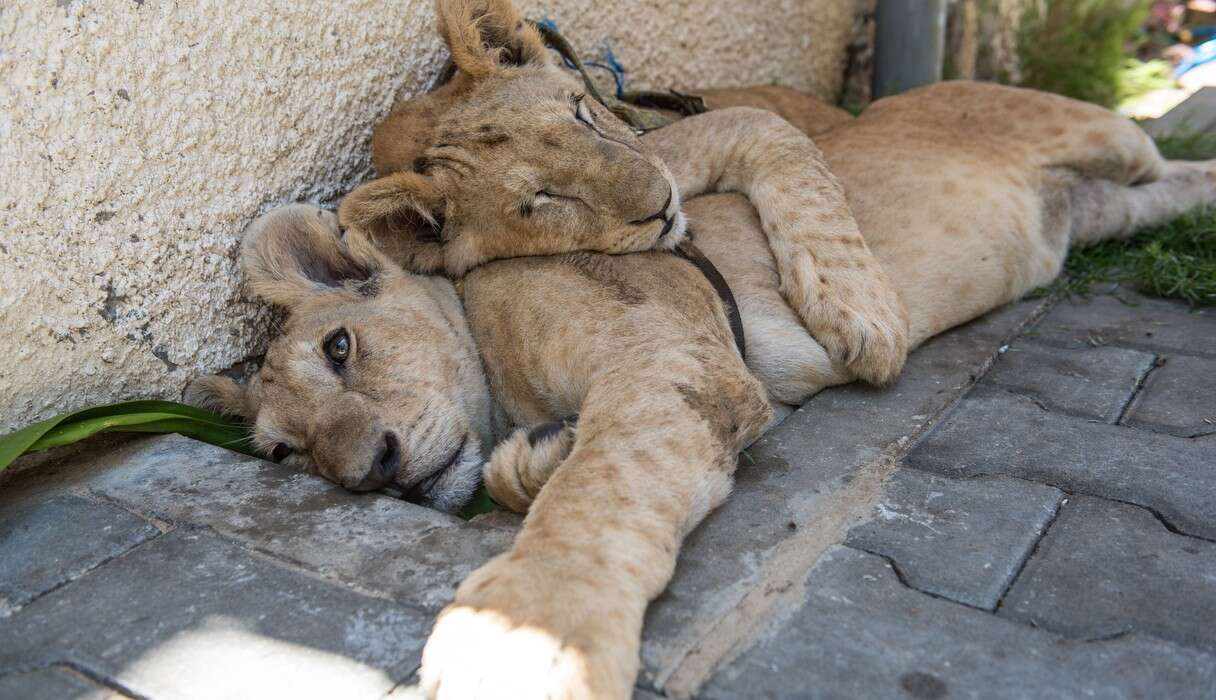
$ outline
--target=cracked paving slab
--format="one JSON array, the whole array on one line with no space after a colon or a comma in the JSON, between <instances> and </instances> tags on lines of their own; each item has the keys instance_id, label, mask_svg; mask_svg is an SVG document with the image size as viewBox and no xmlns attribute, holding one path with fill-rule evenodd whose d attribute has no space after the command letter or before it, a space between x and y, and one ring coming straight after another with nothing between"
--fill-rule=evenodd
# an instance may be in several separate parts
<instances>
[{"instance_id":1,"label":"cracked paving slab","mask_svg":"<svg viewBox=\"0 0 1216 700\"><path fill-rule=\"evenodd\" d=\"M1216 308L1189 310L1185 304L1146 297L1120 288L1113 294L1100 295L1087 299L1072 299L1057 303L1027 337L1072 348L1080 348L1111 344L1152 351L1180 351L1184 353L1216 357Z\"/></svg>"},{"instance_id":2,"label":"cracked paving slab","mask_svg":"<svg viewBox=\"0 0 1216 700\"><path fill-rule=\"evenodd\" d=\"M1124 421L1130 425L1160 430L1184 437L1216 434L1216 359L1173 355L1162 358L1162 364L1148 376L1143 388L1132 404Z\"/></svg>"},{"instance_id":3,"label":"cracked paving slab","mask_svg":"<svg viewBox=\"0 0 1216 700\"><path fill-rule=\"evenodd\" d=\"M1044 628L1072 638L1100 638L1130 632L1149 634L1216 654L1216 544L1170 532L1150 513L1133 505L1082 496L1069 499L997 612L1003 617Z\"/></svg>"},{"instance_id":4,"label":"cracked paving slab","mask_svg":"<svg viewBox=\"0 0 1216 700\"><path fill-rule=\"evenodd\" d=\"M144 520L110 504L98 503L74 495L58 494L43 498L22 499L20 493L7 492L0 506L0 597L0 619L5 618L39 596L80 576L103 563L160 534L160 530Z\"/></svg>"},{"instance_id":5,"label":"cracked paving slab","mask_svg":"<svg viewBox=\"0 0 1216 700\"><path fill-rule=\"evenodd\" d=\"M459 582L479 565L510 545L515 528L473 523L380 494L354 494L309 474L175 435L167 435L133 443L98 460L84 461L81 487L136 512L175 523L206 526L256 550L276 556L335 581L436 611L451 599Z\"/></svg>"},{"instance_id":6,"label":"cracked paving slab","mask_svg":"<svg viewBox=\"0 0 1216 700\"><path fill-rule=\"evenodd\" d=\"M1073 641L1039 629L1001 619L986 612L922 594L902 585L884 559L839 545L826 552L805 579L800 603L779 620L756 646L720 670L697 695L706 699L813 697L846 698L910 697L917 698L1140 698L1145 697L1206 698L1216 682L1216 657L1156 638L1134 635L1092 642Z\"/></svg>"},{"instance_id":7,"label":"cracked paving slab","mask_svg":"<svg viewBox=\"0 0 1216 700\"><path fill-rule=\"evenodd\" d=\"M1052 409L1113 424L1117 421L1142 380L1154 366L1157 357L1152 353L1110 346L1071 348L1054 347L1021 339L1006 349L982 382L996 385L1033 396Z\"/></svg>"},{"instance_id":8,"label":"cracked paving slab","mask_svg":"<svg viewBox=\"0 0 1216 700\"><path fill-rule=\"evenodd\" d=\"M1062 493L1055 488L1008 477L979 477L972 479L953 479L905 468L899 470L886 482L882 496L870 521L854 526L845 542L848 546L889 558L906 583L915 589L986 610L993 610L1055 514Z\"/></svg>"},{"instance_id":9,"label":"cracked paving slab","mask_svg":"<svg viewBox=\"0 0 1216 700\"><path fill-rule=\"evenodd\" d=\"M84 667L146 698L203 699L223 697L380 698L416 668L431 615L420 610L347 591L275 565L211 534L178 530L153 539L116 560L35 601L0 625L0 674L67 662Z\"/></svg>"},{"instance_id":10,"label":"cracked paving slab","mask_svg":"<svg viewBox=\"0 0 1216 700\"><path fill-rule=\"evenodd\" d=\"M952 477L1003 474L1055 486L1067 492L1092 495L1141 505L1157 512L1174 528L1188 534L1216 540L1216 443L1208 439L1187 439L1120 426L1107 425L1045 410L1029 398L993 388L977 388L962 400L948 418L908 455L909 466Z\"/></svg>"}]
</instances>

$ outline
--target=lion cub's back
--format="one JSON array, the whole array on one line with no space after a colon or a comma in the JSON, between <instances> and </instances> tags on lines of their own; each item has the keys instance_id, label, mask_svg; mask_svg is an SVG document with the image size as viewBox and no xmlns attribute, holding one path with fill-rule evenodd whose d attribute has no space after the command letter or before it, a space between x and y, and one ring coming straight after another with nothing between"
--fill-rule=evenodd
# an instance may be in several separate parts
<instances>
[{"instance_id":1,"label":"lion cub's back","mask_svg":"<svg viewBox=\"0 0 1216 700\"><path fill-rule=\"evenodd\" d=\"M712 110L740 106L750 106L774 112L811 137L815 137L852 120L852 115L843 109L811 95L789 88L778 86L751 86L749 87L709 89L695 92L704 99L707 108Z\"/></svg>"}]
</instances>

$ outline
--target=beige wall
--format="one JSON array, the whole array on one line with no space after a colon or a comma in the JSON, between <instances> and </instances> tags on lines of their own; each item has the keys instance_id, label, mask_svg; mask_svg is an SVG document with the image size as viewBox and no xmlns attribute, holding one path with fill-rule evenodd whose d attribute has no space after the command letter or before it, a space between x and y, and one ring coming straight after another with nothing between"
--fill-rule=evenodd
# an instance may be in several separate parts
<instances>
[{"instance_id":1,"label":"beige wall","mask_svg":"<svg viewBox=\"0 0 1216 700\"><path fill-rule=\"evenodd\" d=\"M234 256L241 227L270 205L297 200L332 201L368 174L367 146L371 127L397 97L413 94L430 81L445 55L434 34L430 0L299 1L15 0L0 10L0 361L0 431L83 405L135 397L177 398L189 378L226 368L263 350L269 314L243 293ZM556 0L525 4L528 16L551 16L583 52L609 41L637 87L684 87L776 82L831 95L837 88L854 4L852 0L649 0Z\"/></svg>"}]
</instances>

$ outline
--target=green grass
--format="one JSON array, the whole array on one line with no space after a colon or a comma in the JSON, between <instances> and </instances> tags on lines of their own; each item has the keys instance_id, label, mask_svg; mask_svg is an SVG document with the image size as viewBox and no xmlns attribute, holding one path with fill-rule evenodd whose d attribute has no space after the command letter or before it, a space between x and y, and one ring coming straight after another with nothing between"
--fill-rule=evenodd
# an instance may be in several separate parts
<instances>
[{"instance_id":1,"label":"green grass","mask_svg":"<svg viewBox=\"0 0 1216 700\"><path fill-rule=\"evenodd\" d=\"M1193 133L1159 138L1156 143L1162 156L1168 159L1189 160L1205 160L1216 159L1216 133Z\"/></svg>"},{"instance_id":2,"label":"green grass","mask_svg":"<svg viewBox=\"0 0 1216 700\"><path fill-rule=\"evenodd\" d=\"M1050 286L1035 291L1036 296L1059 295L1087 295L1096 283L1120 282L1152 296L1181 299L1195 306L1216 305L1216 207L1209 206L1195 210L1169 223L1143 230L1130 239L1105 241L1072 250L1065 262L1063 275Z\"/></svg>"}]
</instances>

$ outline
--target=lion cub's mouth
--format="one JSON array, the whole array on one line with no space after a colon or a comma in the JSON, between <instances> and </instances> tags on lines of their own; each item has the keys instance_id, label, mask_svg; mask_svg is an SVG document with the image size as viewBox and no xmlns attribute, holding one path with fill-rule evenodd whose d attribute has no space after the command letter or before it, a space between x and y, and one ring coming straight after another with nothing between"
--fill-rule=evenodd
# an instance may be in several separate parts
<instances>
[{"instance_id":1,"label":"lion cub's mouth","mask_svg":"<svg viewBox=\"0 0 1216 700\"><path fill-rule=\"evenodd\" d=\"M419 503L427 500L432 490L448 470L460 460L468 443L467 433L441 466L409 488L402 487L404 500L414 503Z\"/></svg>"}]
</instances>

